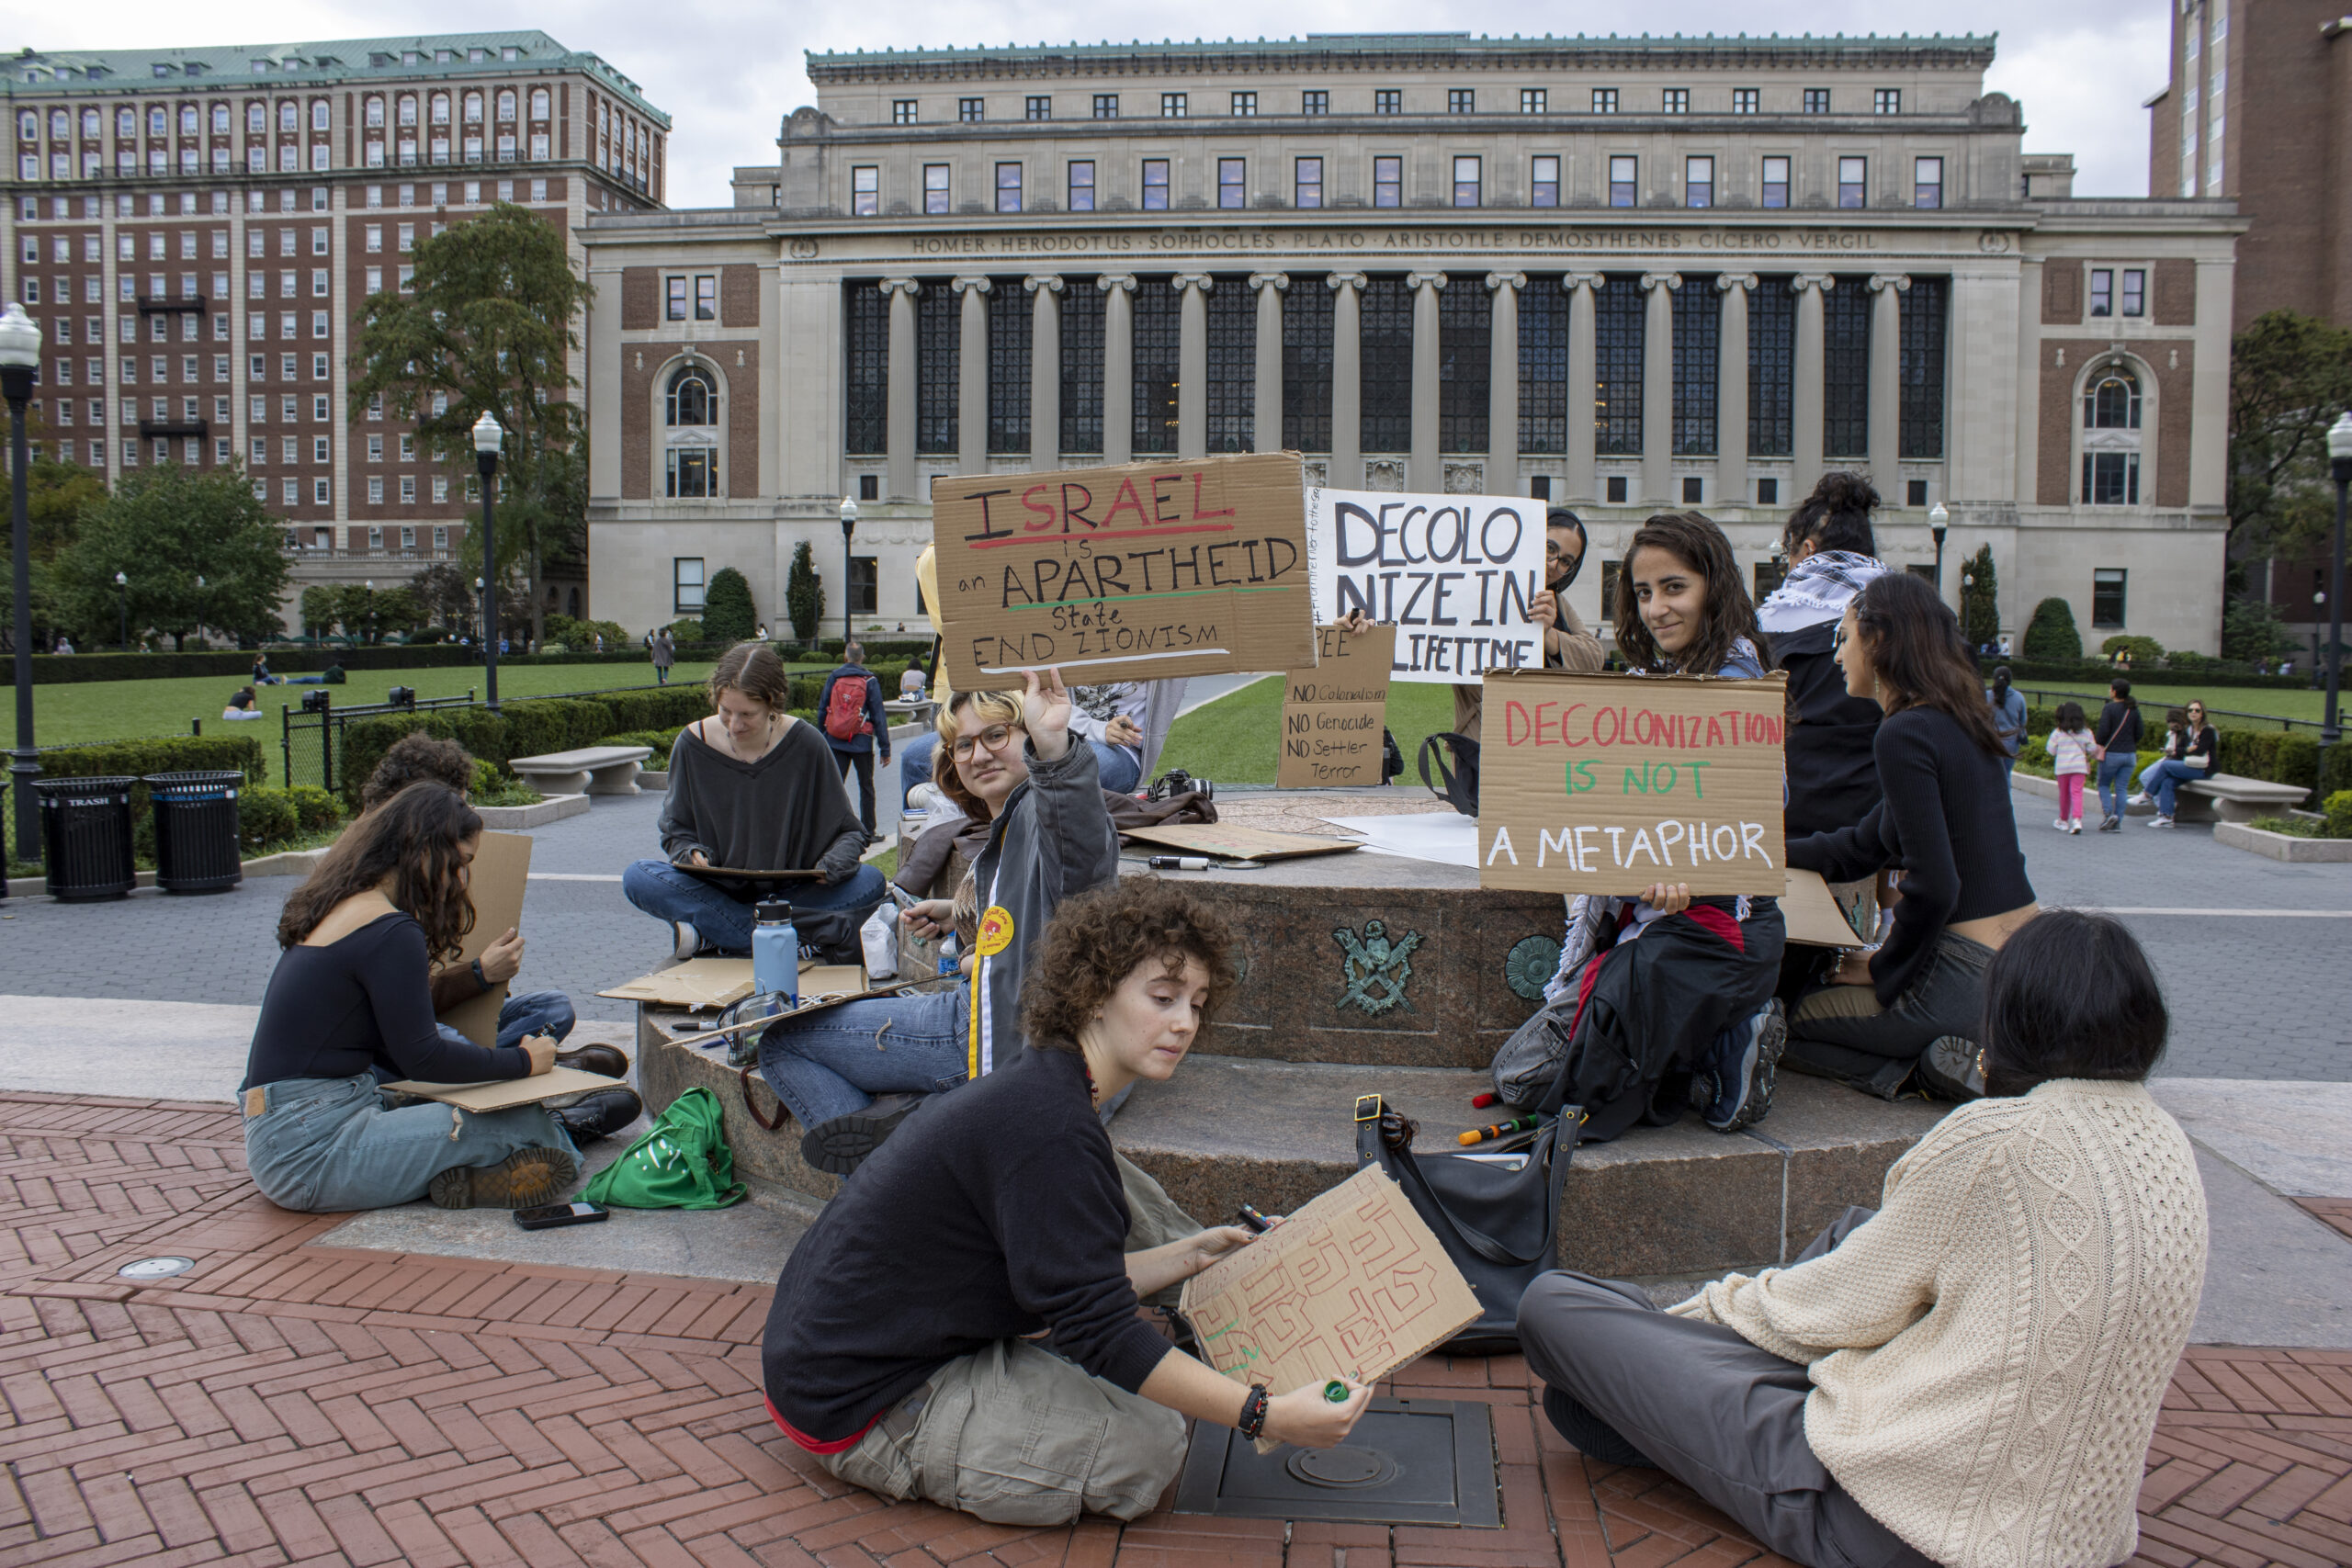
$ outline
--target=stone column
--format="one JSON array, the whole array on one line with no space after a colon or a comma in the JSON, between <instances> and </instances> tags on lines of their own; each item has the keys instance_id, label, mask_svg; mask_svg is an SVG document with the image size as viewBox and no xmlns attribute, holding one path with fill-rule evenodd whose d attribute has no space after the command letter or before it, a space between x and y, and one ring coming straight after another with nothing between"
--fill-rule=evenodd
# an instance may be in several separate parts
<instances>
[{"instance_id":1,"label":"stone column","mask_svg":"<svg viewBox=\"0 0 2352 1568\"><path fill-rule=\"evenodd\" d=\"M1808 495L1823 472L1825 431L1825 295L1835 284L1830 275L1799 274L1791 279L1796 295L1792 374L1793 502Z\"/></svg>"},{"instance_id":2,"label":"stone column","mask_svg":"<svg viewBox=\"0 0 2352 1568\"><path fill-rule=\"evenodd\" d=\"M1484 484L1487 493L1517 493L1520 479L1518 457L1518 384L1519 380L1517 299L1527 280L1522 273L1488 273L1484 281L1493 295L1490 317L1491 344L1487 457Z\"/></svg>"},{"instance_id":3,"label":"stone column","mask_svg":"<svg viewBox=\"0 0 2352 1568\"><path fill-rule=\"evenodd\" d=\"M1097 278L1097 287L1105 293L1103 405L1103 462L1107 465L1131 462L1134 423L1132 299L1136 279L1131 275L1104 275Z\"/></svg>"},{"instance_id":4,"label":"stone column","mask_svg":"<svg viewBox=\"0 0 2352 1568\"><path fill-rule=\"evenodd\" d=\"M1030 400L1030 465L1033 471L1049 470L1058 467L1060 390L1059 297L1065 288L1062 278L1054 275L1038 275L1025 277L1023 287L1033 295L1033 325Z\"/></svg>"},{"instance_id":5,"label":"stone column","mask_svg":"<svg viewBox=\"0 0 2352 1568\"><path fill-rule=\"evenodd\" d=\"M1679 506L1672 476L1674 394L1673 293L1682 286L1679 273L1643 274L1639 282L1647 296L1645 340L1641 499L1651 505Z\"/></svg>"},{"instance_id":6,"label":"stone column","mask_svg":"<svg viewBox=\"0 0 2352 1568\"><path fill-rule=\"evenodd\" d=\"M1407 283L1414 297L1414 338L1411 368L1409 449L1406 489L1419 492L1442 492L1444 487L1439 422L1441 331L1438 292L1446 287L1447 277L1443 272L1416 272L1408 275Z\"/></svg>"},{"instance_id":7,"label":"stone column","mask_svg":"<svg viewBox=\"0 0 2352 1568\"><path fill-rule=\"evenodd\" d=\"M1566 501L1572 504L1594 504L1598 499L1595 461L1595 411L1597 370L1595 291L1605 285L1601 274L1570 274L1561 280L1570 298L1565 431Z\"/></svg>"},{"instance_id":8,"label":"stone column","mask_svg":"<svg viewBox=\"0 0 2352 1568\"><path fill-rule=\"evenodd\" d=\"M888 302L886 433L887 475L886 492L891 501L925 500L916 492L916 381L917 370L915 299L922 285L911 278L885 278L880 286Z\"/></svg>"},{"instance_id":9,"label":"stone column","mask_svg":"<svg viewBox=\"0 0 2352 1568\"><path fill-rule=\"evenodd\" d=\"M1873 294L1869 381L1869 423L1867 454L1872 482L1888 508L1902 506L1904 494L1900 473L1900 295L1911 286L1906 275L1875 275L1867 285Z\"/></svg>"},{"instance_id":10,"label":"stone column","mask_svg":"<svg viewBox=\"0 0 2352 1568\"><path fill-rule=\"evenodd\" d=\"M1205 456L1207 385L1205 299L1215 282L1207 274L1179 274L1171 279L1180 299L1180 346L1178 400L1178 457L1196 458Z\"/></svg>"},{"instance_id":11,"label":"stone column","mask_svg":"<svg viewBox=\"0 0 2352 1568\"><path fill-rule=\"evenodd\" d=\"M1331 452L1328 470L1328 483L1336 489L1361 489L1364 479L1361 450L1361 369L1360 293L1369 280L1361 273L1334 273L1326 278L1327 287L1335 291Z\"/></svg>"},{"instance_id":12,"label":"stone column","mask_svg":"<svg viewBox=\"0 0 2352 1568\"><path fill-rule=\"evenodd\" d=\"M1718 457L1713 500L1714 505L1747 505L1753 499L1747 476L1748 399L1748 293L1759 284L1756 274L1719 274L1714 285L1723 294L1717 374L1718 398Z\"/></svg>"},{"instance_id":13,"label":"stone column","mask_svg":"<svg viewBox=\"0 0 2352 1568\"><path fill-rule=\"evenodd\" d=\"M1283 299L1291 280L1282 273L1252 273L1247 281L1257 296L1252 448L1259 453L1283 450Z\"/></svg>"},{"instance_id":14,"label":"stone column","mask_svg":"<svg viewBox=\"0 0 2352 1568\"><path fill-rule=\"evenodd\" d=\"M952 287L961 298L958 370L958 473L974 474L986 472L988 449L989 372L989 334L988 299L992 284L988 276L961 276L952 279Z\"/></svg>"}]
</instances>

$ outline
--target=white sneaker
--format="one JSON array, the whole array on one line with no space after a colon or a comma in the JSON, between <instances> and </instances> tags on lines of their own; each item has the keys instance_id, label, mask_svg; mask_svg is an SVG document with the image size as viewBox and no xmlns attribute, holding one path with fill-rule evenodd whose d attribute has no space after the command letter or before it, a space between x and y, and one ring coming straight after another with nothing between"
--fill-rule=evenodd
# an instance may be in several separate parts
<instances>
[{"instance_id":1,"label":"white sneaker","mask_svg":"<svg viewBox=\"0 0 2352 1568\"><path fill-rule=\"evenodd\" d=\"M2083 823L2079 818L2072 821L2069 830L2072 835L2080 835L2083 830Z\"/></svg>"},{"instance_id":2,"label":"white sneaker","mask_svg":"<svg viewBox=\"0 0 2352 1568\"><path fill-rule=\"evenodd\" d=\"M2161 815L2151 818L2146 825L2153 829L2169 829L2175 826L2174 819L2170 817Z\"/></svg>"},{"instance_id":3,"label":"white sneaker","mask_svg":"<svg viewBox=\"0 0 2352 1568\"><path fill-rule=\"evenodd\" d=\"M684 921L673 921L673 959L678 962L690 961L699 953L700 939L697 930L692 923Z\"/></svg>"},{"instance_id":4,"label":"white sneaker","mask_svg":"<svg viewBox=\"0 0 2352 1568\"><path fill-rule=\"evenodd\" d=\"M2062 818L2053 821L2053 829L2063 833L2068 831L2069 826L2067 820Z\"/></svg>"},{"instance_id":5,"label":"white sneaker","mask_svg":"<svg viewBox=\"0 0 2352 1568\"><path fill-rule=\"evenodd\" d=\"M2137 806L2150 804L2152 797L2143 792L2130 795L2127 805Z\"/></svg>"}]
</instances>

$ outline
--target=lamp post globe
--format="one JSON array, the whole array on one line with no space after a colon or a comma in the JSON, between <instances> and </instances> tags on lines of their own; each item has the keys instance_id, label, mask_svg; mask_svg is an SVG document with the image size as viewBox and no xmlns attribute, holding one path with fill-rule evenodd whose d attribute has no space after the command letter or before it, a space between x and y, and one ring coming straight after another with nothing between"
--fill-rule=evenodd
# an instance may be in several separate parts
<instances>
[{"instance_id":1,"label":"lamp post globe","mask_svg":"<svg viewBox=\"0 0 2352 1568\"><path fill-rule=\"evenodd\" d=\"M127 574L119 570L113 578L118 590L120 625L119 631L119 645L122 650L128 650L127 617Z\"/></svg>"},{"instance_id":2,"label":"lamp post globe","mask_svg":"<svg viewBox=\"0 0 2352 1568\"><path fill-rule=\"evenodd\" d=\"M844 660L847 657L847 647L854 638L851 628L851 605L852 545L854 528L859 515L857 502L854 497L845 496L841 502L839 511L844 547L844 569L842 584L844 637Z\"/></svg>"},{"instance_id":3,"label":"lamp post globe","mask_svg":"<svg viewBox=\"0 0 2352 1568\"><path fill-rule=\"evenodd\" d=\"M1942 563L1950 516L1948 508L1939 501L1930 511L1929 517L1935 551L1935 581L1939 593L1942 581Z\"/></svg>"},{"instance_id":4,"label":"lamp post globe","mask_svg":"<svg viewBox=\"0 0 2352 1568\"><path fill-rule=\"evenodd\" d=\"M10 415L10 439L13 682L16 701L16 743L10 762L16 814L16 855L19 860L37 863L41 854L33 781L40 772L35 747L31 663L27 411L42 347L41 331L17 302L9 301L0 312L0 394L5 394Z\"/></svg>"},{"instance_id":5,"label":"lamp post globe","mask_svg":"<svg viewBox=\"0 0 2352 1568\"><path fill-rule=\"evenodd\" d=\"M483 580L494 585L496 579L494 538L494 479L503 446L504 429L487 408L470 429L481 482L483 536ZM483 617L483 649L487 706L492 714L500 711L497 680L498 634L496 592L494 586L486 589L481 599Z\"/></svg>"}]
</instances>

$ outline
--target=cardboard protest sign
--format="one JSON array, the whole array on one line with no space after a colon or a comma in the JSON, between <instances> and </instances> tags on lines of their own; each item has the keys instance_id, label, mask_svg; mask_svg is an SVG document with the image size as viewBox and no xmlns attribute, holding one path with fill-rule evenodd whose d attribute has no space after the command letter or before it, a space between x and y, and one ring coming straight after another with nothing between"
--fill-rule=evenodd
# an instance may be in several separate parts
<instances>
[{"instance_id":1,"label":"cardboard protest sign","mask_svg":"<svg viewBox=\"0 0 2352 1568\"><path fill-rule=\"evenodd\" d=\"M933 529L944 659L954 689L1021 688L1021 672L1057 666L1071 682L1095 682L1292 668L1314 661L1300 458L1296 454L1259 454L1021 475L941 476L933 482Z\"/></svg>"},{"instance_id":2,"label":"cardboard protest sign","mask_svg":"<svg viewBox=\"0 0 2352 1568\"><path fill-rule=\"evenodd\" d=\"M745 958L700 957L680 964L675 964L596 994L605 998L647 1002L690 1010L710 1010L723 1008L752 993L752 960Z\"/></svg>"},{"instance_id":3,"label":"cardboard protest sign","mask_svg":"<svg viewBox=\"0 0 2352 1568\"><path fill-rule=\"evenodd\" d=\"M464 939L453 966L463 969L509 930L519 930L533 841L529 835L482 831L470 870L469 894L476 914L475 924ZM494 1048L499 1013L511 987L502 980L479 996L452 1007L437 1020L453 1027L478 1046Z\"/></svg>"},{"instance_id":4,"label":"cardboard protest sign","mask_svg":"<svg viewBox=\"0 0 2352 1568\"><path fill-rule=\"evenodd\" d=\"M1376 785L1382 783L1383 739L1389 682L1396 638L1396 627L1377 625L1367 635L1344 636L1334 626L1317 626L1315 666L1285 671L1277 787Z\"/></svg>"},{"instance_id":5,"label":"cardboard protest sign","mask_svg":"<svg viewBox=\"0 0 2352 1568\"><path fill-rule=\"evenodd\" d=\"M1122 836L1183 852L1233 860L1264 861L1351 851L1359 846L1352 840L1310 834L1274 831L1229 823L1208 824L1166 824L1122 829Z\"/></svg>"},{"instance_id":6,"label":"cardboard protest sign","mask_svg":"<svg viewBox=\"0 0 2352 1568\"><path fill-rule=\"evenodd\" d=\"M1686 883L1694 895L1782 895L1786 889L1783 809L1784 676L1736 679L1566 673L1525 671L1497 672L1487 680L1477 834L1481 886L1567 893L1637 894L1655 883Z\"/></svg>"},{"instance_id":7,"label":"cardboard protest sign","mask_svg":"<svg viewBox=\"0 0 2352 1568\"><path fill-rule=\"evenodd\" d=\"M1338 1376L1370 1384L1414 1359L1479 1317L1480 1306L1467 1282L1398 1186L1374 1164L1293 1213L1282 1224L1186 1281L1180 1308L1198 1334L1203 1359L1230 1378L1264 1385L1275 1395Z\"/></svg>"},{"instance_id":8,"label":"cardboard protest sign","mask_svg":"<svg viewBox=\"0 0 2352 1568\"><path fill-rule=\"evenodd\" d=\"M1317 623L1336 622L1361 609L1371 621L1398 627L1394 679L1441 683L1476 682L1486 670L1543 665L1542 628L1531 622L1527 606L1544 581L1545 503L1530 499L1313 490L1306 491L1308 554Z\"/></svg>"},{"instance_id":9,"label":"cardboard protest sign","mask_svg":"<svg viewBox=\"0 0 2352 1568\"><path fill-rule=\"evenodd\" d=\"M1850 949L1867 946L1865 939L1857 933L1849 916L1829 886L1816 872L1792 867L1786 874L1786 891L1780 903L1785 924L1785 942L1793 944Z\"/></svg>"},{"instance_id":10,"label":"cardboard protest sign","mask_svg":"<svg viewBox=\"0 0 2352 1568\"><path fill-rule=\"evenodd\" d=\"M382 1086L387 1089L451 1104L477 1113L538 1102L563 1095L625 1086L623 1080L559 1065L543 1074L514 1079L456 1085L405 1079Z\"/></svg>"}]
</instances>

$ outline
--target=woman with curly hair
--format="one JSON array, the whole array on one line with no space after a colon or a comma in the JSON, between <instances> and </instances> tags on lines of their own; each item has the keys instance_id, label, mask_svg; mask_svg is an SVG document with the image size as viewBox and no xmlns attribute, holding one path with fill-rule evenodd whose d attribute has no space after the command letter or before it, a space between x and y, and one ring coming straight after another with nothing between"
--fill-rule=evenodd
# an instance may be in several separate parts
<instances>
[{"instance_id":1,"label":"woman with curly hair","mask_svg":"<svg viewBox=\"0 0 2352 1568\"><path fill-rule=\"evenodd\" d=\"M1132 1520L1152 1510L1182 1461L1187 1416L1308 1448L1343 1441L1371 1393L1352 1386L1344 1404L1327 1403L1320 1382L1279 1394L1227 1379L1170 1344L1136 1314L1137 1299L1170 1287L1251 1240L1240 1227L1216 1227L1146 1251L1123 1251L1131 1216L1100 1108L1134 1081L1169 1079L1235 986L1231 930L1206 907L1155 877L1114 882L1066 900L1045 932L1022 1002L1029 1046L980 1082L927 1102L830 1202L784 1266L766 1326L762 1358L769 1411L784 1433L839 1479L896 1499L921 1498L1000 1524L1062 1524L1084 1510Z\"/></svg>"},{"instance_id":2,"label":"woman with curly hair","mask_svg":"<svg viewBox=\"0 0 2352 1568\"><path fill-rule=\"evenodd\" d=\"M1637 1122L1662 1125L1677 1120L1688 1102L1717 1131L1735 1133L1768 1113L1785 1024L1774 990L1784 943L1784 925L1775 898L1751 896L1692 897L1686 884L1660 882L1636 898L1580 895L1571 904L1559 968L1546 991L1553 1004L1574 1003L1559 1076L1539 1104L1548 1111L1571 1101L1585 1108L1587 1140L1611 1139ZM1636 674L1754 678L1763 674L1762 635L1729 543L1713 521L1693 511L1655 514L1638 529L1627 551L1616 597L1615 642Z\"/></svg>"},{"instance_id":3,"label":"woman with curly hair","mask_svg":"<svg viewBox=\"0 0 2352 1568\"><path fill-rule=\"evenodd\" d=\"M276 1205L302 1213L381 1208L428 1196L442 1207L526 1207L555 1201L576 1180L580 1167L572 1137L554 1114L537 1105L475 1114L433 1101L387 1111L374 1067L387 1066L392 1078L449 1083L514 1079L550 1070L558 1043L537 1034L493 1050L447 1039L435 1027L429 964L454 959L475 918L467 886L482 821L453 791L419 783L356 819L284 906L277 935L284 952L264 998L241 1092L248 1167L257 1188Z\"/></svg>"}]
</instances>

